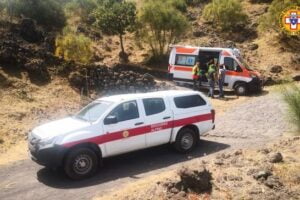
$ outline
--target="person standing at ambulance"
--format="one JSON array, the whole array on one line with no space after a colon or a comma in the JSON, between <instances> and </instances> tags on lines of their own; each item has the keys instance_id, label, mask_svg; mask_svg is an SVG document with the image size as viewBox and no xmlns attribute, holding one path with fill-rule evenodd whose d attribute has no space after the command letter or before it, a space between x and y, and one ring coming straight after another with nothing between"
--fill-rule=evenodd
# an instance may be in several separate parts
<instances>
[{"instance_id":1,"label":"person standing at ambulance","mask_svg":"<svg viewBox=\"0 0 300 200\"><path fill-rule=\"evenodd\" d=\"M216 74L217 69L214 59L211 59L209 63L207 76L209 85L209 90L208 97L214 98L214 90L215 84L217 73Z\"/></svg>"},{"instance_id":2,"label":"person standing at ambulance","mask_svg":"<svg viewBox=\"0 0 300 200\"><path fill-rule=\"evenodd\" d=\"M218 73L218 77L219 93L219 98L224 98L224 93L223 89L225 78L226 73L226 69L224 65L220 65Z\"/></svg>"},{"instance_id":3,"label":"person standing at ambulance","mask_svg":"<svg viewBox=\"0 0 300 200\"><path fill-rule=\"evenodd\" d=\"M194 65L192 70L193 80L193 89L196 90L197 88L197 84L199 79L200 69L200 63L198 60L195 65Z\"/></svg>"},{"instance_id":4,"label":"person standing at ambulance","mask_svg":"<svg viewBox=\"0 0 300 200\"><path fill-rule=\"evenodd\" d=\"M199 87L203 84L201 83L206 81L205 74L205 69L207 69L207 67L205 67L206 64L203 65L202 61L199 65Z\"/></svg>"}]
</instances>

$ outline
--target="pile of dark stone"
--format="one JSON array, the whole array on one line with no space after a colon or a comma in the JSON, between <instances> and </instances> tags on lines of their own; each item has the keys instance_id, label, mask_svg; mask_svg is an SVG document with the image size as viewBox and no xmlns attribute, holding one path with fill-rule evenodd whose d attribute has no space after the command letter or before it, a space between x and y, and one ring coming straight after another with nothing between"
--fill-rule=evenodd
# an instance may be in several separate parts
<instances>
[{"instance_id":1,"label":"pile of dark stone","mask_svg":"<svg viewBox=\"0 0 300 200\"><path fill-rule=\"evenodd\" d=\"M60 59L59 59L53 55L53 46L54 40L47 36L46 38L43 33L43 32L37 29L34 22L30 19L23 19L22 23L16 24L10 24L3 27L9 29L0 33L1 40L0 41L0 65L5 68L16 69L23 69L28 72L29 76L32 81L46 82L50 81L50 76L47 67L52 64L54 65L60 63Z\"/></svg>"},{"instance_id":2,"label":"pile of dark stone","mask_svg":"<svg viewBox=\"0 0 300 200\"><path fill-rule=\"evenodd\" d=\"M161 90L167 89L168 87L164 82L160 83L156 82L153 75L146 73L140 73L135 71L129 70L125 70L121 67L94 66L90 66L88 67L77 70L79 71L71 72L69 76L69 81L72 86L82 91L87 92L94 91L97 93L104 93L115 94L128 93L145 92Z\"/></svg>"},{"instance_id":3,"label":"pile of dark stone","mask_svg":"<svg viewBox=\"0 0 300 200\"><path fill-rule=\"evenodd\" d=\"M210 192L212 188L212 174L205 167L201 166L197 169L193 169L185 167L181 168L178 172L178 176L180 177L180 180L178 181L167 180L163 185L167 190L167 199L176 199L181 200L187 199L188 194L186 193L194 193L199 194L207 192Z\"/></svg>"}]
</instances>

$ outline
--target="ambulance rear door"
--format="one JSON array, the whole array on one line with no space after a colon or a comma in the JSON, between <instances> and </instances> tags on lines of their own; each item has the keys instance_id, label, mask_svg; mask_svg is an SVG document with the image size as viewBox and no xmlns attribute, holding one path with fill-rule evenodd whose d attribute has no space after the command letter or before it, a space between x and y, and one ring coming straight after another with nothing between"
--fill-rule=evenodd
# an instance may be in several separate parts
<instances>
[{"instance_id":1,"label":"ambulance rear door","mask_svg":"<svg viewBox=\"0 0 300 200\"><path fill-rule=\"evenodd\" d=\"M198 55L199 49L195 47L176 47L175 50L175 56L174 63L172 63L171 67L173 74L173 80L179 82L188 82L192 83L193 82L192 75L192 69L198 59Z\"/></svg>"}]
</instances>

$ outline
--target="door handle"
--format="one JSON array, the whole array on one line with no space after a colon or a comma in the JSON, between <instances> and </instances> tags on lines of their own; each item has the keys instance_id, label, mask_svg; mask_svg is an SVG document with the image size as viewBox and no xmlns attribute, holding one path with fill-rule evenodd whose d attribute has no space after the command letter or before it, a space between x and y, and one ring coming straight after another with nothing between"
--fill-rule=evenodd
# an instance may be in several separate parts
<instances>
[{"instance_id":1,"label":"door handle","mask_svg":"<svg viewBox=\"0 0 300 200\"><path fill-rule=\"evenodd\" d=\"M162 119L164 120L172 118L169 116L167 116Z\"/></svg>"},{"instance_id":2,"label":"door handle","mask_svg":"<svg viewBox=\"0 0 300 200\"><path fill-rule=\"evenodd\" d=\"M135 126L141 125L145 123L143 122L137 122L139 123L135 123Z\"/></svg>"}]
</instances>

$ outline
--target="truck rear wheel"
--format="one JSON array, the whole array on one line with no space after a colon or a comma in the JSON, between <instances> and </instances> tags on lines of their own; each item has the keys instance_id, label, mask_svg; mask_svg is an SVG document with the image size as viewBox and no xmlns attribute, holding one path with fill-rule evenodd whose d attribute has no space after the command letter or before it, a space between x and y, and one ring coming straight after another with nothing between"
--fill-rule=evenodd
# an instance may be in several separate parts
<instances>
[{"instance_id":1,"label":"truck rear wheel","mask_svg":"<svg viewBox=\"0 0 300 200\"><path fill-rule=\"evenodd\" d=\"M181 153L185 153L189 152L194 149L199 139L198 139L196 135L198 135L192 129L188 128L184 128L180 130L176 138L176 140L174 144L175 149L179 152Z\"/></svg>"},{"instance_id":2,"label":"truck rear wheel","mask_svg":"<svg viewBox=\"0 0 300 200\"><path fill-rule=\"evenodd\" d=\"M97 170L98 166L98 158L95 152L92 150L88 148L77 148L73 150L67 155L64 165L64 170L68 177L72 179L77 180L83 179L89 177L94 174Z\"/></svg>"}]
</instances>

